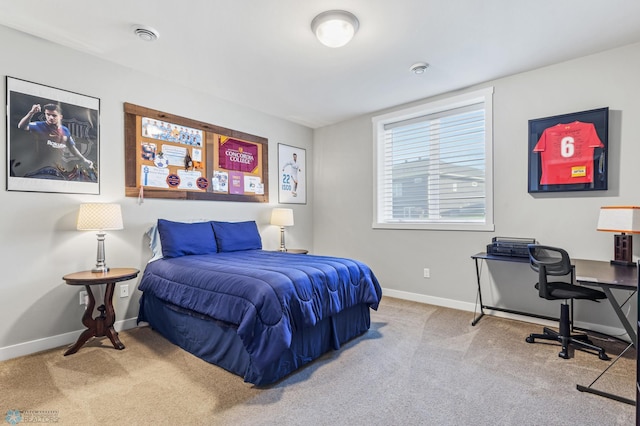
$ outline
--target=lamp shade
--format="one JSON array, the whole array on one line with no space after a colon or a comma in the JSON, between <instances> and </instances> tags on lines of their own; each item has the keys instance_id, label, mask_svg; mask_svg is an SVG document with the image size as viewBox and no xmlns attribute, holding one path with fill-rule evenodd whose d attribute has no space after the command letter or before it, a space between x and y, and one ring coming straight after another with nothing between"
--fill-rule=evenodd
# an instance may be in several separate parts
<instances>
[{"instance_id":1,"label":"lamp shade","mask_svg":"<svg viewBox=\"0 0 640 426\"><path fill-rule=\"evenodd\" d=\"M329 47L335 48L344 46L353 38L359 27L359 22L355 15L349 12L341 10L331 10L319 14L312 20L311 29L321 43Z\"/></svg>"},{"instance_id":2,"label":"lamp shade","mask_svg":"<svg viewBox=\"0 0 640 426\"><path fill-rule=\"evenodd\" d=\"M77 221L77 230L118 230L123 229L123 222L121 210L121 206L118 204L98 203L89 203L85 204L81 204L79 209Z\"/></svg>"},{"instance_id":3,"label":"lamp shade","mask_svg":"<svg viewBox=\"0 0 640 426\"><path fill-rule=\"evenodd\" d=\"M599 218L597 228L598 231L612 232L630 234L636 234L640 233L640 207L634 206L605 206L600 209Z\"/></svg>"},{"instance_id":4,"label":"lamp shade","mask_svg":"<svg viewBox=\"0 0 640 426\"><path fill-rule=\"evenodd\" d=\"M271 219L271 224L283 227L289 226L293 226L294 224L293 210L286 208L274 208L272 212Z\"/></svg>"}]
</instances>

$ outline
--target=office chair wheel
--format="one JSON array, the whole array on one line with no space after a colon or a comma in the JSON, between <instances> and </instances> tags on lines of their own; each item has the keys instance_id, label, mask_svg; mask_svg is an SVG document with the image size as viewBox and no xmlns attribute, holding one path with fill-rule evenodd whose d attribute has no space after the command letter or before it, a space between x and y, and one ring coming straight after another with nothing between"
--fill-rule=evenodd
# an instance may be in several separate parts
<instances>
[{"instance_id":1,"label":"office chair wheel","mask_svg":"<svg viewBox=\"0 0 640 426\"><path fill-rule=\"evenodd\" d=\"M564 359L568 359L569 357L569 355L567 351L565 350L561 350L563 351L559 352L558 356Z\"/></svg>"},{"instance_id":2,"label":"office chair wheel","mask_svg":"<svg viewBox=\"0 0 640 426\"><path fill-rule=\"evenodd\" d=\"M599 352L599 359L607 361L611 359L609 356L608 357L604 351L603 352Z\"/></svg>"},{"instance_id":3,"label":"office chair wheel","mask_svg":"<svg viewBox=\"0 0 640 426\"><path fill-rule=\"evenodd\" d=\"M535 341L535 339L531 336L529 336L525 338L525 341L528 343L534 343Z\"/></svg>"}]
</instances>

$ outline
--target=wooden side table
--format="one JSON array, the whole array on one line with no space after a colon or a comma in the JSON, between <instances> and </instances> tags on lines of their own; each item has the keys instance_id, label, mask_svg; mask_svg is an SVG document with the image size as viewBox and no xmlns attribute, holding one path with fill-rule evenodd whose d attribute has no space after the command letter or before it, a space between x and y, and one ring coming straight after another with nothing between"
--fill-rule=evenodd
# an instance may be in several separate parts
<instances>
[{"instance_id":1,"label":"wooden side table","mask_svg":"<svg viewBox=\"0 0 640 426\"><path fill-rule=\"evenodd\" d=\"M288 253L297 254L308 254L308 250L304 249L286 249L287 254Z\"/></svg>"},{"instance_id":2,"label":"wooden side table","mask_svg":"<svg viewBox=\"0 0 640 426\"><path fill-rule=\"evenodd\" d=\"M87 328L80 336L74 345L67 350L64 354L65 356L76 353L91 337L98 337L107 336L110 340L115 348L121 350L125 348L118 338L118 333L114 330L113 325L115 321L115 312L112 301L115 285L115 283L128 280L135 278L139 274L139 270L134 268L113 268L106 272L96 272L86 271L78 272L66 275L63 278L68 285L84 285L89 299L89 303L82 318L82 322ZM106 284L106 288L104 298L104 304L98 307L101 314L93 319L93 313L95 305L95 298L91 289L91 285L98 285L100 284Z\"/></svg>"}]
</instances>

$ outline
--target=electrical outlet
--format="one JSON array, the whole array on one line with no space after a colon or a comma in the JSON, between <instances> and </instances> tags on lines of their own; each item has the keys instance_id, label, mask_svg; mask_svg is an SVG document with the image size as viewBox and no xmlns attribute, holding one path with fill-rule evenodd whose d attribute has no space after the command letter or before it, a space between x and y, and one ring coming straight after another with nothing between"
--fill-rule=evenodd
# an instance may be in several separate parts
<instances>
[{"instance_id":1,"label":"electrical outlet","mask_svg":"<svg viewBox=\"0 0 640 426\"><path fill-rule=\"evenodd\" d=\"M79 294L79 304L82 305L86 306L88 303L88 296L87 291L80 291Z\"/></svg>"},{"instance_id":2,"label":"electrical outlet","mask_svg":"<svg viewBox=\"0 0 640 426\"><path fill-rule=\"evenodd\" d=\"M120 287L120 298L125 298L129 296L129 289L128 284L121 284Z\"/></svg>"},{"instance_id":3,"label":"electrical outlet","mask_svg":"<svg viewBox=\"0 0 640 426\"><path fill-rule=\"evenodd\" d=\"M423 273L424 278L430 278L430 269L428 268L424 268Z\"/></svg>"}]
</instances>

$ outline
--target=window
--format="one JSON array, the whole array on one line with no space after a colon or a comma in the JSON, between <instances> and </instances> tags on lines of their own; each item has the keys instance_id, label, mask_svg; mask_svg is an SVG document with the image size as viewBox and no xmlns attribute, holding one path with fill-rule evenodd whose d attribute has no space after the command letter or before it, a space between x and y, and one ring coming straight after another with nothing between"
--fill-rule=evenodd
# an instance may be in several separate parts
<instances>
[{"instance_id":1,"label":"window","mask_svg":"<svg viewBox=\"0 0 640 426\"><path fill-rule=\"evenodd\" d=\"M375 144L374 167L374 228L439 229L493 231L492 139L492 99L493 87L394 112L373 118Z\"/></svg>"}]
</instances>

